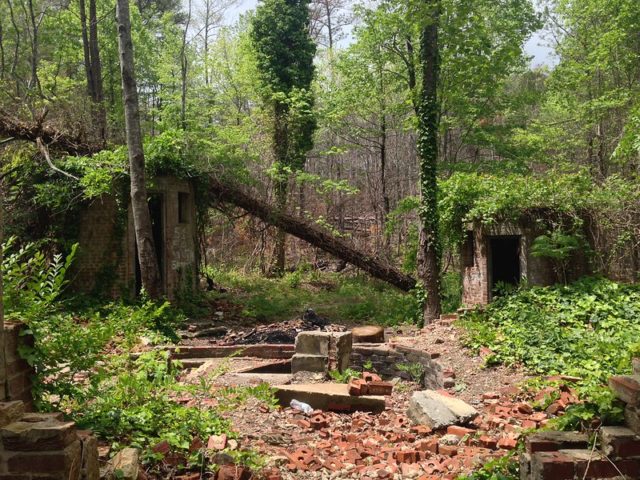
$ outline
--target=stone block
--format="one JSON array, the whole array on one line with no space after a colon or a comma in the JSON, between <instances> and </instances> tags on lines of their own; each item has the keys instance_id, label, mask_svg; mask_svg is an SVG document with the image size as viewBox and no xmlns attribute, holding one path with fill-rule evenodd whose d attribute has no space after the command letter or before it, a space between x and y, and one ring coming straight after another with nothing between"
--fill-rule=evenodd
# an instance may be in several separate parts
<instances>
[{"instance_id":1,"label":"stone block","mask_svg":"<svg viewBox=\"0 0 640 480\"><path fill-rule=\"evenodd\" d=\"M62 450L50 451L45 450L33 452L4 452L7 458L7 467L8 473L13 473L24 474L29 473L34 475L47 474L47 479L54 480L80 480L81 448L79 439L75 441L67 446Z\"/></svg>"},{"instance_id":2,"label":"stone block","mask_svg":"<svg viewBox=\"0 0 640 480\"><path fill-rule=\"evenodd\" d=\"M332 353L335 357L336 367L338 371L343 372L350 366L350 360L352 352L352 336L351 332L340 332L336 333L333 333L331 337L331 349Z\"/></svg>"},{"instance_id":3,"label":"stone block","mask_svg":"<svg viewBox=\"0 0 640 480\"><path fill-rule=\"evenodd\" d=\"M479 414L477 410L461 400L451 397L444 396L432 390L424 390L426 391L414 392L410 400L407 415L414 424L422 424L434 429L442 429L454 424L463 425L472 421Z\"/></svg>"},{"instance_id":4,"label":"stone block","mask_svg":"<svg viewBox=\"0 0 640 480\"><path fill-rule=\"evenodd\" d=\"M331 334L326 332L306 331L298 333L295 339L295 350L296 354L313 355L318 355L329 356L329 347Z\"/></svg>"},{"instance_id":5,"label":"stone block","mask_svg":"<svg viewBox=\"0 0 640 480\"><path fill-rule=\"evenodd\" d=\"M17 421L21 419L24 414L25 408L23 401L13 401L9 402L0 402L0 427L3 427L9 424Z\"/></svg>"},{"instance_id":6,"label":"stone block","mask_svg":"<svg viewBox=\"0 0 640 480\"><path fill-rule=\"evenodd\" d=\"M613 376L609 378L609 386L618 398L629 405L635 407L639 406L640 400L640 376L636 375L630 376L621 375L619 376Z\"/></svg>"},{"instance_id":7,"label":"stone block","mask_svg":"<svg viewBox=\"0 0 640 480\"><path fill-rule=\"evenodd\" d=\"M292 374L305 371L308 372L313 372L326 373L328 366L328 356L318 355L296 354L291 358L291 370Z\"/></svg>"},{"instance_id":8,"label":"stone block","mask_svg":"<svg viewBox=\"0 0 640 480\"><path fill-rule=\"evenodd\" d=\"M600 435L602 450L607 456L614 458L640 457L640 437L632 430L625 427L607 426L600 429Z\"/></svg>"},{"instance_id":9,"label":"stone block","mask_svg":"<svg viewBox=\"0 0 640 480\"><path fill-rule=\"evenodd\" d=\"M110 470L111 474L110 478L121 480L137 480L139 473L139 451L134 448L125 448L119 452L112 458Z\"/></svg>"},{"instance_id":10,"label":"stone block","mask_svg":"<svg viewBox=\"0 0 640 480\"><path fill-rule=\"evenodd\" d=\"M588 447L588 437L586 433L556 431L541 431L527 436L525 441L526 451L531 454L541 452L557 451L563 449L570 449L574 448L581 449Z\"/></svg>"},{"instance_id":11,"label":"stone block","mask_svg":"<svg viewBox=\"0 0 640 480\"><path fill-rule=\"evenodd\" d=\"M39 422L25 422L21 421L12 423L3 427L0 431L0 437L5 450L19 452L61 450L77 440L76 430L74 422L60 422L53 420L46 420Z\"/></svg>"},{"instance_id":12,"label":"stone block","mask_svg":"<svg viewBox=\"0 0 640 480\"><path fill-rule=\"evenodd\" d=\"M98 449L98 443L96 437L94 437L90 431L82 430L77 432L81 445L81 480L100 480L100 471Z\"/></svg>"}]
</instances>

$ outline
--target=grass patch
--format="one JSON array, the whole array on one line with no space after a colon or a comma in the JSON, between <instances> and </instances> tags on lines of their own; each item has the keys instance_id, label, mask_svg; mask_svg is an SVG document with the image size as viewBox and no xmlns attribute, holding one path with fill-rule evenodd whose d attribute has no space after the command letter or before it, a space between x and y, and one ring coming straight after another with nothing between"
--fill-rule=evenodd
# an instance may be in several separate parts
<instances>
[{"instance_id":1,"label":"grass patch","mask_svg":"<svg viewBox=\"0 0 640 480\"><path fill-rule=\"evenodd\" d=\"M384 325L396 325L411 322L415 317L417 303L414 297L398 290L383 282L371 279L363 275L350 275L312 271L308 272L299 271L288 273L281 278L266 278L258 273L233 270L218 270L210 269L209 274L219 284L229 289L227 293L213 293L215 298L222 298L242 305L244 316L262 322L273 322L287 320L300 316L306 308L313 308L317 314L337 323L352 324L370 323Z\"/></svg>"}]
</instances>

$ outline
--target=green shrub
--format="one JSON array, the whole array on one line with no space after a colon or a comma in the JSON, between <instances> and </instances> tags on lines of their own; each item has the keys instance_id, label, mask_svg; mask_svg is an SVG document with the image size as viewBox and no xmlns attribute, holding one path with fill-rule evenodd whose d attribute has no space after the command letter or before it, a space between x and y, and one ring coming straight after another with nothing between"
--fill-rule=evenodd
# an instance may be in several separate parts
<instances>
[{"instance_id":1,"label":"green shrub","mask_svg":"<svg viewBox=\"0 0 640 480\"><path fill-rule=\"evenodd\" d=\"M522 364L532 373L548 375L564 374L582 378L577 385L578 392L587 401L586 405L573 407L574 417L566 416L560 423L568 428L599 415L610 421L619 420L622 412L605 384L611 375L631 372L631 353L640 335L640 285L621 284L605 279L588 277L570 285L522 289L509 296L499 297L483 311L472 312L463 318L462 324L467 330L466 344L472 348L489 347L495 354L492 360L506 364Z\"/></svg>"}]
</instances>

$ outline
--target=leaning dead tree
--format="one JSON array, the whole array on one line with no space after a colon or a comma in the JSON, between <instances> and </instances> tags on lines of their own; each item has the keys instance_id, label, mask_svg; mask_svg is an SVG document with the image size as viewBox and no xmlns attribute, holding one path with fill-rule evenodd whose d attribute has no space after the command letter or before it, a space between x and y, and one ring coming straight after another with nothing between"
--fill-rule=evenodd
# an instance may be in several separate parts
<instances>
[{"instance_id":1,"label":"leaning dead tree","mask_svg":"<svg viewBox=\"0 0 640 480\"><path fill-rule=\"evenodd\" d=\"M403 273L393 266L378 258L358 250L348 241L333 235L323 228L305 221L296 216L286 213L264 201L250 195L237 185L227 180L223 181L212 176L209 180L210 192L217 201L233 205L241 208L250 214L259 218L263 221L311 244L361 269L374 277L389 283L402 290L408 291L415 287L416 281L410 276Z\"/></svg>"},{"instance_id":2,"label":"leaning dead tree","mask_svg":"<svg viewBox=\"0 0 640 480\"><path fill-rule=\"evenodd\" d=\"M409 291L416 286L416 280L383 260L356 249L349 240L337 237L325 229L279 209L271 204L248 193L241 186L227 178L221 179L211 174L208 180L209 192L213 204L226 204L240 208L263 221L307 242L316 247L361 269L373 277L384 281L404 291ZM50 146L71 154L82 154L89 155L99 151L103 148L97 145L83 144L54 130L6 120L0 112L0 134L22 140L35 141L39 138L52 140Z\"/></svg>"}]
</instances>

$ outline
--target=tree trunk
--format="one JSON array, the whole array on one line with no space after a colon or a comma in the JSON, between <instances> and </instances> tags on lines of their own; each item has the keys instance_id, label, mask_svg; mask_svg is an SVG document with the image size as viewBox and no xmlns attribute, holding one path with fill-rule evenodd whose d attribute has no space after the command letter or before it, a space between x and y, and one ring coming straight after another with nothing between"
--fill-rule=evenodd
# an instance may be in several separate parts
<instances>
[{"instance_id":1,"label":"tree trunk","mask_svg":"<svg viewBox=\"0 0 640 480\"><path fill-rule=\"evenodd\" d=\"M387 282L404 291L409 291L415 287L416 283L415 279L401 272L391 265L380 259L357 250L349 241L335 236L326 230L316 225L308 223L297 216L288 214L276 206L271 205L246 193L242 189L225 179L224 181L212 176L209 181L210 192L216 201L234 205L241 208L264 221L333 255L363 270L372 276Z\"/></svg>"},{"instance_id":2,"label":"tree trunk","mask_svg":"<svg viewBox=\"0 0 640 480\"><path fill-rule=\"evenodd\" d=\"M280 212L285 213L287 201L288 183L288 173L283 167L288 164L288 140L287 121L286 117L288 113L286 104L277 101L274 106L274 134L273 145L277 176L275 183L274 190L276 201L276 207ZM284 273L286 264L286 233L280 229L276 234L274 272L280 275Z\"/></svg>"},{"instance_id":3,"label":"tree trunk","mask_svg":"<svg viewBox=\"0 0 640 480\"><path fill-rule=\"evenodd\" d=\"M420 50L422 73L422 90L419 101L418 130L418 150L420 162L420 180L421 202L419 213L421 224L420 230L419 275L424 287L426 296L424 301L423 320L426 324L433 321L440 315L441 308L440 299L440 275L441 249L439 238L437 191L438 128L439 124L437 91L439 79L439 57L438 34L440 7L439 0L432 0L429 4L431 8L421 33Z\"/></svg>"},{"instance_id":4,"label":"tree trunk","mask_svg":"<svg viewBox=\"0 0 640 480\"><path fill-rule=\"evenodd\" d=\"M107 135L106 109L103 103L104 99L104 93L102 77L102 68L98 38L98 20L97 15L96 0L89 0L89 47L91 63L91 72L93 88L94 114L98 136L102 143L106 143Z\"/></svg>"},{"instance_id":5,"label":"tree trunk","mask_svg":"<svg viewBox=\"0 0 640 480\"><path fill-rule=\"evenodd\" d=\"M154 299L160 298L161 292L161 286L159 270L146 191L144 165L144 156L139 115L139 108L134 66L129 7L129 0L117 0L116 13L118 28L118 36L125 117L126 136L130 165L131 199L136 242L140 267L142 286L149 296Z\"/></svg>"}]
</instances>

